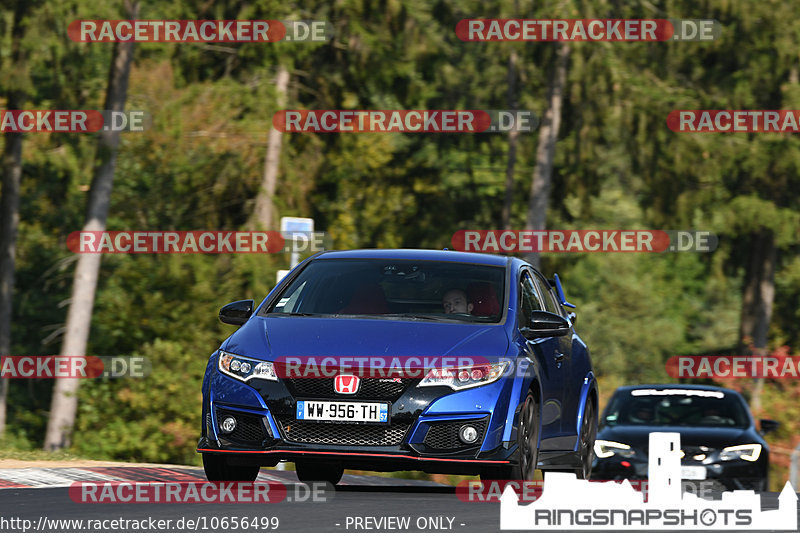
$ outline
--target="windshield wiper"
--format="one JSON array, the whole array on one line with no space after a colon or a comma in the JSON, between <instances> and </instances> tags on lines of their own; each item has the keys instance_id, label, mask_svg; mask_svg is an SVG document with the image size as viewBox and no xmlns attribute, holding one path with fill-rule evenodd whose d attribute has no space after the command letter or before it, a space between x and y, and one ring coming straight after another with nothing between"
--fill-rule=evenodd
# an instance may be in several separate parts
<instances>
[{"instance_id":1,"label":"windshield wiper","mask_svg":"<svg viewBox=\"0 0 800 533\"><path fill-rule=\"evenodd\" d=\"M455 320L454 318L451 318L446 315L435 314L413 313L395 313L391 314L387 314L375 315L378 316L394 318L403 318L423 320L440 321L445 321L449 322Z\"/></svg>"}]
</instances>

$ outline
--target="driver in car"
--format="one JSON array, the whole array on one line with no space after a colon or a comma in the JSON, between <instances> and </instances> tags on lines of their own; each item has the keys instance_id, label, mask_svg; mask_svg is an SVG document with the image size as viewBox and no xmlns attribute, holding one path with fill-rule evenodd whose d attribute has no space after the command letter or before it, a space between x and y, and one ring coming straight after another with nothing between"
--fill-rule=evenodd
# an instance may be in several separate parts
<instances>
[{"instance_id":1,"label":"driver in car","mask_svg":"<svg viewBox=\"0 0 800 533\"><path fill-rule=\"evenodd\" d=\"M445 314L470 314L473 308L473 304L468 302L467 296L465 291L457 288L453 288L445 292L443 299L443 306Z\"/></svg>"}]
</instances>

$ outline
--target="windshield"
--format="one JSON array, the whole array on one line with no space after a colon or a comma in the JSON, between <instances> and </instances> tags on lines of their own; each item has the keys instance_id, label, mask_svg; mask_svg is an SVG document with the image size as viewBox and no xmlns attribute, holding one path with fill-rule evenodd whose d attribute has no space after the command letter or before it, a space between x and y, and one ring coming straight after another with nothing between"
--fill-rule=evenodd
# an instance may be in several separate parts
<instances>
[{"instance_id":1,"label":"windshield","mask_svg":"<svg viewBox=\"0 0 800 533\"><path fill-rule=\"evenodd\" d=\"M668 389L636 389L615 394L606 410L603 421L605 425L680 426L745 428L749 426L749 418L746 410L738 397L721 391Z\"/></svg>"},{"instance_id":2,"label":"windshield","mask_svg":"<svg viewBox=\"0 0 800 533\"><path fill-rule=\"evenodd\" d=\"M275 303L265 309L261 315L287 314L309 316L354 315L382 318L402 318L420 320L454 320L468 322L499 322L504 306L504 267L433 261L357 259L318 259L311 262L281 293Z\"/></svg>"}]
</instances>

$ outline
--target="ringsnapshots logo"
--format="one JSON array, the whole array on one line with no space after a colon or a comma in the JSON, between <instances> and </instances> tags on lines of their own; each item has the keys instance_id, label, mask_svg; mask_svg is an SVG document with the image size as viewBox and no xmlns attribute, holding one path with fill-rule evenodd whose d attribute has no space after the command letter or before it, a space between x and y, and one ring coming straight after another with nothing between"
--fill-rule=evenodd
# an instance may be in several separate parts
<instances>
[{"instance_id":1,"label":"ringsnapshots logo","mask_svg":"<svg viewBox=\"0 0 800 533\"><path fill-rule=\"evenodd\" d=\"M721 500L705 500L690 492L682 493L680 433L654 432L649 434L648 481L648 502L627 481L599 483L576 479L575 474L554 472L545 474L543 493L533 503L521 504L513 487L506 487L501 497L500 528L504 530L585 530L601 528L605 530L671 530L688 528L694 530L729 530L733 529L793 531L797 529L797 496L790 483L786 483L778 498L778 510L761 510L761 497L753 491L723 492Z\"/></svg>"}]
</instances>

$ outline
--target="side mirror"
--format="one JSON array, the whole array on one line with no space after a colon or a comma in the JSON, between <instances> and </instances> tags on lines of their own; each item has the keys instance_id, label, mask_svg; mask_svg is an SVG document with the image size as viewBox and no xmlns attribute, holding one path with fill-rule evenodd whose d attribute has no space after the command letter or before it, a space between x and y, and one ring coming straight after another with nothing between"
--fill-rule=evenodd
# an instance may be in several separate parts
<instances>
[{"instance_id":1,"label":"side mirror","mask_svg":"<svg viewBox=\"0 0 800 533\"><path fill-rule=\"evenodd\" d=\"M219 317L220 321L226 324L237 325L241 325L245 323L252 314L254 307L254 300L240 300L228 304L222 307L219 312Z\"/></svg>"},{"instance_id":2,"label":"side mirror","mask_svg":"<svg viewBox=\"0 0 800 533\"><path fill-rule=\"evenodd\" d=\"M774 420L768 419L760 419L760 423L761 433L764 435L771 432L777 430L780 425L780 423Z\"/></svg>"},{"instance_id":3,"label":"side mirror","mask_svg":"<svg viewBox=\"0 0 800 533\"><path fill-rule=\"evenodd\" d=\"M545 311L533 311L531 315L530 326L521 328L521 333L528 339L547 337L565 336L570 330L570 324L566 319L559 315Z\"/></svg>"}]
</instances>

